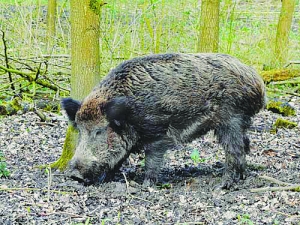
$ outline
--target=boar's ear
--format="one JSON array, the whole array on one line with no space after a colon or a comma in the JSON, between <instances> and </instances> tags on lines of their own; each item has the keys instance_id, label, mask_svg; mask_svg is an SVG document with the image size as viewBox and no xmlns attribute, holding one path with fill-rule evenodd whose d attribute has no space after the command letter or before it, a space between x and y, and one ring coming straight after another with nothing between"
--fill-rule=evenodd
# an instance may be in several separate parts
<instances>
[{"instance_id":1,"label":"boar's ear","mask_svg":"<svg viewBox=\"0 0 300 225\"><path fill-rule=\"evenodd\" d=\"M65 110L70 121L73 122L75 121L75 116L81 105L82 104L78 101L74 100L71 98L64 98L63 100L62 98L61 105L62 103L62 108Z\"/></svg>"},{"instance_id":2,"label":"boar's ear","mask_svg":"<svg viewBox=\"0 0 300 225\"><path fill-rule=\"evenodd\" d=\"M108 121L113 124L117 126L121 126L124 123L129 112L129 99L126 97L117 97L112 99L105 104L102 109L105 114Z\"/></svg>"}]
</instances>

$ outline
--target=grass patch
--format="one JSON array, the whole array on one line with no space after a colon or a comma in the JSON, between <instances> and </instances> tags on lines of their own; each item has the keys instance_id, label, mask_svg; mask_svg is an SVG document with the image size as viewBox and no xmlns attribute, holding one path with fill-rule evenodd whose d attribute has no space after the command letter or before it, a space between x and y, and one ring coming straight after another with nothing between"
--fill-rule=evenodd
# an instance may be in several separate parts
<instances>
[{"instance_id":1,"label":"grass patch","mask_svg":"<svg viewBox=\"0 0 300 225\"><path fill-rule=\"evenodd\" d=\"M2 151L0 151L0 179L1 177L8 178L10 176L10 172L7 168L7 166L4 155Z\"/></svg>"}]
</instances>

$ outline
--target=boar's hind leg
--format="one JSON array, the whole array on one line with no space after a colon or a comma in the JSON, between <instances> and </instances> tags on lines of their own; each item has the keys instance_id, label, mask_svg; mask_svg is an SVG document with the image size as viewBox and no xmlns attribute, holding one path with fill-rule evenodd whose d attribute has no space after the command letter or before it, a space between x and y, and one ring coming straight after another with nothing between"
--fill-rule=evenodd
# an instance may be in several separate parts
<instances>
[{"instance_id":1,"label":"boar's hind leg","mask_svg":"<svg viewBox=\"0 0 300 225\"><path fill-rule=\"evenodd\" d=\"M244 179L244 175L246 164L246 153L249 153L249 140L245 133L246 129L246 121L243 121L237 118L232 118L229 123L229 124L222 126L215 130L215 134L225 151L225 171L223 177L223 181L221 187L226 189L230 188L233 183L241 179Z\"/></svg>"},{"instance_id":2,"label":"boar's hind leg","mask_svg":"<svg viewBox=\"0 0 300 225\"><path fill-rule=\"evenodd\" d=\"M164 139L159 140L146 145L145 148L145 177L144 179L143 186L148 187L153 185L156 183L158 174L159 174L161 166L163 162L163 158L165 153L167 149L172 147L173 142L169 139L168 138L164 138Z\"/></svg>"}]
</instances>

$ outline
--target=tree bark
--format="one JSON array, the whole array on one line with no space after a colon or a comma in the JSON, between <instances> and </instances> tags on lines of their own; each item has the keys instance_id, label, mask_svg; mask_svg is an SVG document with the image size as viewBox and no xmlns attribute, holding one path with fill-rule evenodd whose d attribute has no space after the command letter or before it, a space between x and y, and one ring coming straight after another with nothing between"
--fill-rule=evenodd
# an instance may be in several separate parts
<instances>
[{"instance_id":1,"label":"tree bark","mask_svg":"<svg viewBox=\"0 0 300 225\"><path fill-rule=\"evenodd\" d=\"M219 38L219 16L220 0L202 0L201 9L200 21L199 30L199 37L197 51L200 52L217 52L218 50Z\"/></svg>"},{"instance_id":2,"label":"tree bark","mask_svg":"<svg viewBox=\"0 0 300 225\"><path fill-rule=\"evenodd\" d=\"M71 61L72 65L71 72L71 96L77 100L81 100L90 92L100 79L100 68L99 45L99 34L100 24L99 15L95 14L96 13L89 8L90 0L71 0Z\"/></svg>"},{"instance_id":3,"label":"tree bark","mask_svg":"<svg viewBox=\"0 0 300 225\"><path fill-rule=\"evenodd\" d=\"M70 0L71 10L71 61L72 65L71 72L71 95L74 99L81 100L87 95L100 80L100 67L99 44L99 27L100 29L99 13L90 8L90 0ZM70 159L73 157L78 135L77 131L69 125L67 130L65 143L64 143L62 155L58 161L52 164L52 166L61 170L65 169Z\"/></svg>"},{"instance_id":4,"label":"tree bark","mask_svg":"<svg viewBox=\"0 0 300 225\"><path fill-rule=\"evenodd\" d=\"M48 4L47 19L47 43L48 51L54 43L53 40L55 36L56 30L55 24L56 20L56 6L57 8L56 0L48 0Z\"/></svg>"},{"instance_id":5,"label":"tree bark","mask_svg":"<svg viewBox=\"0 0 300 225\"><path fill-rule=\"evenodd\" d=\"M294 11L296 3L296 0L282 0L282 6L280 15L277 27L277 31L275 44L274 57L274 65L275 67L279 67L286 63L287 59L288 51L288 45L289 39L288 37L290 32L292 21Z\"/></svg>"}]
</instances>

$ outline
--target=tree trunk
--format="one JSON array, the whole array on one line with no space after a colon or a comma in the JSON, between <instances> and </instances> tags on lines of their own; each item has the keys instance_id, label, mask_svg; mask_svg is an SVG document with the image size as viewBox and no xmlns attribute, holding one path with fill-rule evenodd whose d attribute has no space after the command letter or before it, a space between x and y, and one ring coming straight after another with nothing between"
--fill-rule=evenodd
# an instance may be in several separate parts
<instances>
[{"instance_id":1,"label":"tree trunk","mask_svg":"<svg viewBox=\"0 0 300 225\"><path fill-rule=\"evenodd\" d=\"M296 3L296 0L282 0L282 6L280 15L277 27L277 31L276 38L274 56L274 67L279 67L286 63L288 52L288 38L291 27L293 15Z\"/></svg>"},{"instance_id":2,"label":"tree trunk","mask_svg":"<svg viewBox=\"0 0 300 225\"><path fill-rule=\"evenodd\" d=\"M71 0L71 61L72 65L71 74L71 95L74 99L81 100L87 95L100 80L100 68L99 45L99 32L100 24L98 12L93 11L90 7L90 0ZM61 170L65 169L70 159L73 157L78 134L74 128L73 129L70 124L66 134L66 139L63 147L63 151L61 156L52 166Z\"/></svg>"},{"instance_id":3,"label":"tree trunk","mask_svg":"<svg viewBox=\"0 0 300 225\"><path fill-rule=\"evenodd\" d=\"M199 32L198 48L197 49L198 52L217 52L218 50L219 36L219 16L220 0L202 0L201 9L200 21Z\"/></svg>"},{"instance_id":4,"label":"tree trunk","mask_svg":"<svg viewBox=\"0 0 300 225\"><path fill-rule=\"evenodd\" d=\"M47 45L48 51L49 51L54 42L53 41L53 40L55 36L56 30L55 26L56 16L56 6L57 8L56 0L48 0L48 4L47 19Z\"/></svg>"},{"instance_id":5,"label":"tree trunk","mask_svg":"<svg viewBox=\"0 0 300 225\"><path fill-rule=\"evenodd\" d=\"M81 100L87 95L100 80L100 70L99 35L100 23L99 16L92 11L89 6L90 0L71 0L71 55L72 59L71 78L71 96L76 99Z\"/></svg>"}]
</instances>

